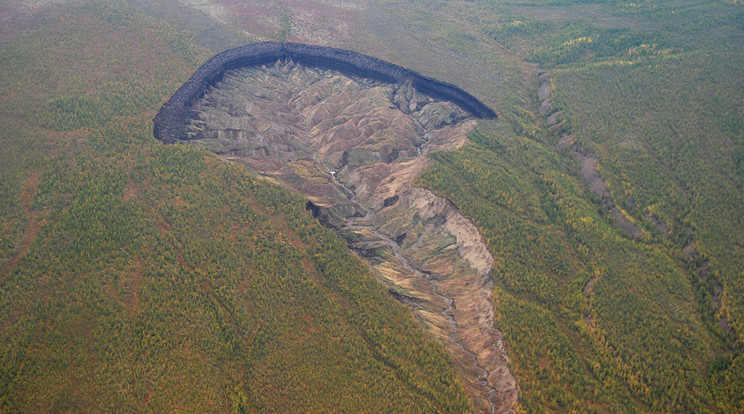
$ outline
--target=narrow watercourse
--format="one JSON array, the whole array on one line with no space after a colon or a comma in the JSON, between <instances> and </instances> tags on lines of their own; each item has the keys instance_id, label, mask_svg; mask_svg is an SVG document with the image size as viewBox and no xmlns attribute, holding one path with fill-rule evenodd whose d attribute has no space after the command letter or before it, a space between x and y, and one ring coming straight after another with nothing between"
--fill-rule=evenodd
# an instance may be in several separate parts
<instances>
[{"instance_id":1,"label":"narrow watercourse","mask_svg":"<svg viewBox=\"0 0 744 414\"><path fill-rule=\"evenodd\" d=\"M330 185L339 189L334 202L340 205L339 194L348 202L338 210L343 210L341 228L336 227L347 239L351 248L362 251L365 244L371 248L383 246L389 251L388 261L379 266L372 266L390 288L391 293L402 302L411 306L414 314L448 349L474 400L476 412L511 412L516 399L516 382L510 372L501 334L493 325L493 311L490 299L492 283L488 274L492 261L474 226L462 217L452 203L425 190L411 187L412 180L425 168L427 151L452 149L464 143L466 134L475 123L458 115L465 127L452 127L450 132L437 132L440 138L435 140L417 120L412 121L419 137L413 147L398 154L397 149L385 155L386 160L375 167L354 169L327 152L318 157L317 153L305 151L306 159L324 170ZM410 80L387 87L378 86L391 83L384 79L374 78L373 85L395 95L392 103L404 111L431 108L433 100L405 100L420 91ZM422 214L425 224L400 234L383 224L406 208L429 212ZM452 263L441 268L442 257L431 258L433 243L441 243L442 233L455 240L443 252ZM180 142L203 145L193 133L194 123L183 119L183 129L191 128L191 133L174 140L164 139L165 143ZM225 77L234 82L234 70L230 69L202 91L202 95L220 88ZM297 119L298 131L305 141L312 140L304 111ZM290 77L295 63L281 58L272 70L281 72ZM313 204L319 199L309 195L311 208L314 212L329 211L335 208L327 203ZM366 182L368 175L390 175L395 182L380 183ZM202 109L196 107L198 99L182 109L182 116L193 116ZM241 161L231 150L207 148L226 158ZM325 75L308 80L306 86L313 87L324 82ZM246 132L236 133L233 129L224 131L233 138L244 141ZM348 232L367 233L367 240L353 242L359 236L348 237ZM267 156L275 149L270 146L261 146L261 154ZM272 173L250 164L252 170L272 177ZM463 232L478 240L462 241ZM396 190L384 195L388 186ZM305 162L301 157L288 162ZM398 95L408 96L401 103ZM349 204L353 204L355 211L349 212ZM266 79L253 79L259 84ZM298 158L301 150L292 155ZM389 278L396 273L403 276Z\"/></svg>"}]
</instances>

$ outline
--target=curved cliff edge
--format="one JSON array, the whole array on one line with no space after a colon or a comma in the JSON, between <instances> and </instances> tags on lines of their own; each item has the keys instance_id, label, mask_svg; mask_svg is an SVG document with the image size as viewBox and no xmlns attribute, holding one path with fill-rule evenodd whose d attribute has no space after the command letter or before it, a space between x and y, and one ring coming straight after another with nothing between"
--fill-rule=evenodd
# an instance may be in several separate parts
<instances>
[{"instance_id":1,"label":"curved cliff edge","mask_svg":"<svg viewBox=\"0 0 744 414\"><path fill-rule=\"evenodd\" d=\"M190 78L163 106L154 119L154 137L165 143L173 143L179 140L190 139L186 133L186 121L191 104L202 97L207 87L220 81L227 70L260 65L284 59L289 59L303 64L335 70L348 75L370 78L389 83L401 83L410 82L412 86L422 93L437 98L453 102L477 118L492 119L497 117L494 111L485 105L472 95L454 85L427 77L405 68L361 53L328 47L290 43L263 42L251 44L222 52L213 57L197 70Z\"/></svg>"}]
</instances>

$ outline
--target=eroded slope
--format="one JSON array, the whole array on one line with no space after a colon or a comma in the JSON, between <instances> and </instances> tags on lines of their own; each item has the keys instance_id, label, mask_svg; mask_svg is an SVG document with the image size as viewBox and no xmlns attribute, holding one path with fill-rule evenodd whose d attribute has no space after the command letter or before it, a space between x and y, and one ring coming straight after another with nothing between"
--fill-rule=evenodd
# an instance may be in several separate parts
<instances>
[{"instance_id":1,"label":"eroded slope","mask_svg":"<svg viewBox=\"0 0 744 414\"><path fill-rule=\"evenodd\" d=\"M413 181L425 168L427 151L451 149L462 145L475 122L466 112L450 102L440 102L421 94L407 84L387 84L365 79L351 78L336 72L280 62L274 65L228 72L222 81L193 106L189 143L245 164L249 169L274 178L309 197L308 208L326 224L340 231L351 247L367 260L395 297L411 306L417 317L432 335L439 337L449 351L479 410L484 412L509 411L516 400L516 383L510 372L500 332L493 326L493 311L489 296L493 286L488 274L493 261L476 228L448 201L426 190L412 186Z\"/></svg>"}]
</instances>

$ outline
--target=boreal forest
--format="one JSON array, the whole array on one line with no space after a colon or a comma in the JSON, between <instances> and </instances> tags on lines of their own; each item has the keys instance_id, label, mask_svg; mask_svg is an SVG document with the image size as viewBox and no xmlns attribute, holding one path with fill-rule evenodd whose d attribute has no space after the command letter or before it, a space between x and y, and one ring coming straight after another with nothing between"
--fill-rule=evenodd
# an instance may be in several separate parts
<instances>
[{"instance_id":1,"label":"boreal forest","mask_svg":"<svg viewBox=\"0 0 744 414\"><path fill-rule=\"evenodd\" d=\"M5 0L0 3L0 413L113 412L342 413L744 413L744 4L739 0L151 0ZM193 83L219 53L259 43L283 51L259 61L229 60L200 84ZM158 135L157 115L178 101L177 115L167 138ZM187 85L197 85L187 100L172 99ZM358 61L375 63L375 70L359 70Z\"/></svg>"}]
</instances>

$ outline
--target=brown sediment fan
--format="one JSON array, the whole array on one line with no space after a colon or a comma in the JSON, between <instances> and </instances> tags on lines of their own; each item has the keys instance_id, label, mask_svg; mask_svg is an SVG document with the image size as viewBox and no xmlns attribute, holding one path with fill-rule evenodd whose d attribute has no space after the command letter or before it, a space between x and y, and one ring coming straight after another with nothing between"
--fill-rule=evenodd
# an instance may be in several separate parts
<instances>
[{"instance_id":1,"label":"brown sediment fan","mask_svg":"<svg viewBox=\"0 0 744 414\"><path fill-rule=\"evenodd\" d=\"M467 92L454 85L427 77L405 68L361 53L328 47L293 43L260 42L225 51L216 55L199 68L191 77L163 106L154 119L154 137L166 144L189 139L186 131L186 122L190 106L203 95L207 87L220 81L227 70L261 65L281 60L291 60L305 65L336 70L347 75L370 78L389 83L409 83L420 92L433 97L453 102L477 118L492 119L497 117L494 111Z\"/></svg>"}]
</instances>

